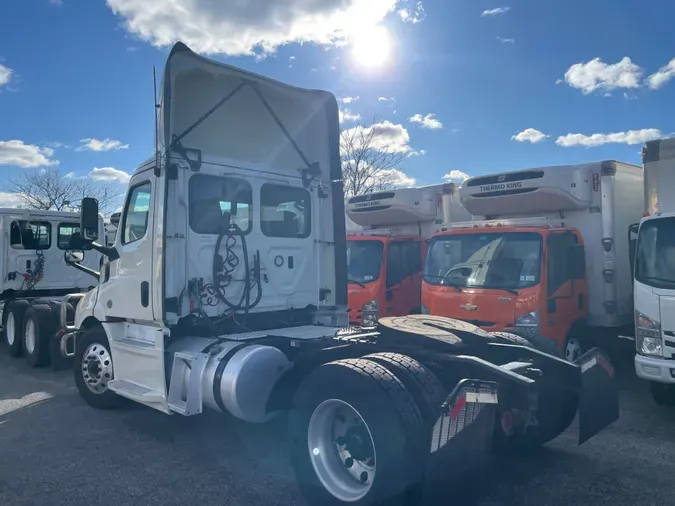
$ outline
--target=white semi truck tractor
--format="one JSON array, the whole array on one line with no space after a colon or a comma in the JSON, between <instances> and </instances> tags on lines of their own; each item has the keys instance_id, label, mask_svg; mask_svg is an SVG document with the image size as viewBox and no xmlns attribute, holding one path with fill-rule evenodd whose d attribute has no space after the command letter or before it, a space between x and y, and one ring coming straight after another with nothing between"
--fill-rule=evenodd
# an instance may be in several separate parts
<instances>
[{"instance_id":1,"label":"white semi truck tractor","mask_svg":"<svg viewBox=\"0 0 675 506\"><path fill-rule=\"evenodd\" d=\"M675 137L647 142L643 151L645 203L645 217L640 221L635 252L634 277L634 296L636 339L635 369L638 377L649 382L651 394L656 402L662 405L675 405L675 197L672 192L675 185Z\"/></svg>"},{"instance_id":2,"label":"white semi truck tractor","mask_svg":"<svg viewBox=\"0 0 675 506\"><path fill-rule=\"evenodd\" d=\"M15 357L23 357L33 367L52 365L56 368L67 366L60 351L60 316L61 298L68 293L78 293L96 284L90 276L70 270L64 261L64 256L79 233L79 214L59 211L6 208L0 210L0 320L2 324L2 336L8 355ZM85 245L87 251L82 253L82 266L94 273L100 264L101 254ZM99 231L103 231L103 218L98 216L95 224ZM73 308L69 307L68 311L72 314Z\"/></svg>"},{"instance_id":3,"label":"white semi truck tractor","mask_svg":"<svg viewBox=\"0 0 675 506\"><path fill-rule=\"evenodd\" d=\"M112 409L133 400L169 415L194 416L209 408L251 423L263 423L280 413L288 412L291 460L299 486L309 504L413 504L436 481L445 483L498 450L542 444L565 431L578 411L581 444L618 418L617 391L609 364L600 350L593 349L573 363L539 351L524 339L508 334L493 335L457 320L426 315L383 318L374 327L348 327L345 210L340 166L338 106L335 97L327 92L297 88L198 56L182 43L176 43L167 59L162 85L157 134L158 153L133 172L114 243L110 249L96 242L97 202L91 198L83 200L81 222L83 242L107 255L96 289L63 298L63 307L79 299L73 322L63 309L64 354L74 340L74 377L81 396L94 408ZM69 252L69 262L78 269L79 250Z\"/></svg>"}]
</instances>

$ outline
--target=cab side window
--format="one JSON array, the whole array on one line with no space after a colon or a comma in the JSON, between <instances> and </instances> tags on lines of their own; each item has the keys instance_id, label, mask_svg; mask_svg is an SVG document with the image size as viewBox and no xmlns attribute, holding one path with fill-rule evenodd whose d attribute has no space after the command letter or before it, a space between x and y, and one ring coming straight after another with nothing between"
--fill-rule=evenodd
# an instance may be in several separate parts
<instances>
[{"instance_id":1,"label":"cab side window","mask_svg":"<svg viewBox=\"0 0 675 506\"><path fill-rule=\"evenodd\" d=\"M49 249L51 245L51 224L48 222L32 221L13 221L10 227L10 246L14 249L37 250L42 250Z\"/></svg>"},{"instance_id":2,"label":"cab side window","mask_svg":"<svg viewBox=\"0 0 675 506\"><path fill-rule=\"evenodd\" d=\"M151 186L151 182L144 182L132 188L129 194L123 218L123 227L122 244L130 244L143 238L146 234L150 209Z\"/></svg>"},{"instance_id":3,"label":"cab side window","mask_svg":"<svg viewBox=\"0 0 675 506\"><path fill-rule=\"evenodd\" d=\"M421 246L419 242L413 241L398 241L389 243L387 261L387 278L386 286L389 288L398 284L407 277L413 275L421 270Z\"/></svg>"},{"instance_id":4,"label":"cab side window","mask_svg":"<svg viewBox=\"0 0 675 506\"><path fill-rule=\"evenodd\" d=\"M569 262L569 247L578 244L577 237L571 233L559 233L550 235L547 241L548 247L547 275L548 281L548 296L550 296L571 279L571 272Z\"/></svg>"}]
</instances>

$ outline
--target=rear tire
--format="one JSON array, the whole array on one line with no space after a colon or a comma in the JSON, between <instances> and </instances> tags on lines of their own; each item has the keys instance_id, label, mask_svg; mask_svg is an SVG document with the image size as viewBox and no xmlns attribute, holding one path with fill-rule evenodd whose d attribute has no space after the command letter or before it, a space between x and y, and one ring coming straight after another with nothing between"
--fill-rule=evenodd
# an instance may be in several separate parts
<instances>
[{"instance_id":1,"label":"rear tire","mask_svg":"<svg viewBox=\"0 0 675 506\"><path fill-rule=\"evenodd\" d=\"M422 418L413 398L402 382L384 367L373 361L362 359L346 359L322 365L308 376L298 388L289 417L292 446L291 459L299 486L309 506L334 506L348 504L359 506L389 505L398 506L416 504L423 479L425 457L428 452ZM328 416L334 407L337 414Z\"/></svg>"},{"instance_id":2,"label":"rear tire","mask_svg":"<svg viewBox=\"0 0 675 506\"><path fill-rule=\"evenodd\" d=\"M424 366L412 358L401 354L385 352L368 355L362 358L378 363L387 369L402 382L405 387L412 395L419 409L427 429L432 428L441 414L441 406L447 398L448 394L436 376Z\"/></svg>"},{"instance_id":3,"label":"rear tire","mask_svg":"<svg viewBox=\"0 0 675 506\"><path fill-rule=\"evenodd\" d=\"M118 395L107 387L107 383L114 378L112 358L105 330L99 325L86 330L82 336L76 340L75 353L73 359L73 366L75 382L79 393L90 406L101 410L115 409L123 406L127 403L127 399Z\"/></svg>"},{"instance_id":4,"label":"rear tire","mask_svg":"<svg viewBox=\"0 0 675 506\"><path fill-rule=\"evenodd\" d=\"M24 316L30 305L28 301L24 300L12 300L5 303L3 314L3 333L4 339L8 347L8 352L10 356L17 357L21 356L23 352L22 344L23 326Z\"/></svg>"},{"instance_id":5,"label":"rear tire","mask_svg":"<svg viewBox=\"0 0 675 506\"><path fill-rule=\"evenodd\" d=\"M514 332L491 332L490 334L498 338L504 339L514 344L526 346L559 358L565 358L562 352L555 341L546 338L537 333L533 334L529 334Z\"/></svg>"},{"instance_id":6,"label":"rear tire","mask_svg":"<svg viewBox=\"0 0 675 506\"><path fill-rule=\"evenodd\" d=\"M49 365L51 360L50 351L50 341L55 338L57 327L56 319L51 306L44 304L34 304L25 312L22 336L22 340L23 352L27 362L33 367L40 367Z\"/></svg>"}]
</instances>

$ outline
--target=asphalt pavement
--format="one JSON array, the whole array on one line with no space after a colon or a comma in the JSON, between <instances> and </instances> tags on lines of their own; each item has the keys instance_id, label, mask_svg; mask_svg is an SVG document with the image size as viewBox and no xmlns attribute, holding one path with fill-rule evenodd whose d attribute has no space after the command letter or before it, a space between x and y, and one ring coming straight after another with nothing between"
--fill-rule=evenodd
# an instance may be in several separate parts
<instances>
[{"instance_id":1,"label":"asphalt pavement","mask_svg":"<svg viewBox=\"0 0 675 506\"><path fill-rule=\"evenodd\" d=\"M0 505L92 505L216 504L256 506L277 505L303 505L288 462L284 420L253 426L213 412L194 417L168 416L140 405L106 413L87 407L74 388L71 372L31 368L21 359L8 358L5 348L0 346ZM448 506L523 506L620 505L647 504L651 506L675 504L675 410L656 407L643 384L635 378L630 357L616 365L621 388L621 419L582 447L575 446L576 421L567 432L532 455L494 462L465 484L460 493L449 495L442 503Z\"/></svg>"}]
</instances>

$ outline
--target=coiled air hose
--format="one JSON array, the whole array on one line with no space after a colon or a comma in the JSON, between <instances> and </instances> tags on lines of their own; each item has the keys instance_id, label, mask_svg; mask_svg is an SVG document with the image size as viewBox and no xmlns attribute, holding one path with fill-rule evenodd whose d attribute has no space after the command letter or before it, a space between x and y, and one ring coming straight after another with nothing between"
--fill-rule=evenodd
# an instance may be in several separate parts
<instances>
[{"instance_id":1,"label":"coiled air hose","mask_svg":"<svg viewBox=\"0 0 675 506\"><path fill-rule=\"evenodd\" d=\"M254 267L255 283L257 287L257 295L252 304L250 300L252 287L251 275L246 238L244 233L236 223L228 223L224 222L218 235L215 246L212 270L215 293L220 301L233 311L244 311L246 316L251 309L258 305L262 297L262 288L260 272L260 257L257 251L254 257ZM232 248L236 245L237 237L241 239L242 252L244 259L244 289L240 299L237 303L230 301L225 294L225 289L232 280L232 275L239 263L239 258ZM225 240L225 257L220 257L219 252L224 238Z\"/></svg>"}]
</instances>

